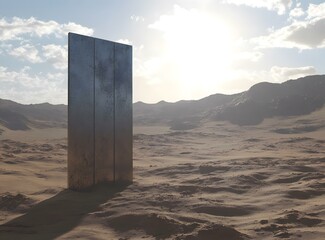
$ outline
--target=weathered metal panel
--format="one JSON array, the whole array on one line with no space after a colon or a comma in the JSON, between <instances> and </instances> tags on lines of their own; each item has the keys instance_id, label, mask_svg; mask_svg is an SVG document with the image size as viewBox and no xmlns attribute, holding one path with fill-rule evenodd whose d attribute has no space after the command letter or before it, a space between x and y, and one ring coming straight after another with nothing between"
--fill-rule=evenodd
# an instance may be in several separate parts
<instances>
[{"instance_id":1,"label":"weathered metal panel","mask_svg":"<svg viewBox=\"0 0 325 240\"><path fill-rule=\"evenodd\" d=\"M70 33L69 37L68 98L68 185L70 189L82 190L101 182L131 182L133 177L132 147L132 47L127 45Z\"/></svg>"},{"instance_id":2,"label":"weathered metal panel","mask_svg":"<svg viewBox=\"0 0 325 240\"><path fill-rule=\"evenodd\" d=\"M115 182L128 182L132 181L133 175L132 171L133 167L132 154L132 87L132 47L127 45L115 43L115 48Z\"/></svg>"},{"instance_id":3,"label":"weathered metal panel","mask_svg":"<svg viewBox=\"0 0 325 240\"><path fill-rule=\"evenodd\" d=\"M104 182L110 182L114 181L114 43L105 40L95 39L95 113L95 183Z\"/></svg>"},{"instance_id":4,"label":"weathered metal panel","mask_svg":"<svg viewBox=\"0 0 325 240\"><path fill-rule=\"evenodd\" d=\"M68 65L68 142L68 187L71 189L86 189L94 184L94 39L89 37L69 33L69 48L68 52L69 56Z\"/></svg>"}]
</instances>

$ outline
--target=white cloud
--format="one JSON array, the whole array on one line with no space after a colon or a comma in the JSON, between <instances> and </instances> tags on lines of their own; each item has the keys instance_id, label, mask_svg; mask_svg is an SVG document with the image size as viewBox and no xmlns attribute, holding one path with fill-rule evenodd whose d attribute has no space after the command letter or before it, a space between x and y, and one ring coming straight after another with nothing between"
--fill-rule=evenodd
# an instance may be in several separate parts
<instances>
[{"instance_id":1,"label":"white cloud","mask_svg":"<svg viewBox=\"0 0 325 240\"><path fill-rule=\"evenodd\" d=\"M304 14L305 16L305 13L302 8L298 7L297 7L293 9L292 9L289 14L290 17L293 18L298 18L303 16Z\"/></svg>"},{"instance_id":2,"label":"white cloud","mask_svg":"<svg viewBox=\"0 0 325 240\"><path fill-rule=\"evenodd\" d=\"M68 32L75 32L80 34L91 35L94 33L93 29L71 22L64 24L60 24L53 20L49 21L42 21L37 19L33 17L26 19L15 17L13 17L11 21L8 21L4 18L0 19L0 40L13 40L22 39L22 36L26 34L33 36L41 37L49 35L53 35L57 37L61 37L67 35Z\"/></svg>"},{"instance_id":3,"label":"white cloud","mask_svg":"<svg viewBox=\"0 0 325 240\"><path fill-rule=\"evenodd\" d=\"M309 22L305 22L297 23L292 29L292 31L288 31L289 34L285 40L298 45L298 47L302 48L321 48L325 47L325 18L321 18L323 19L316 19Z\"/></svg>"},{"instance_id":4,"label":"white cloud","mask_svg":"<svg viewBox=\"0 0 325 240\"><path fill-rule=\"evenodd\" d=\"M245 5L250 7L259 8L265 8L272 11L276 11L279 15L283 15L286 11L288 9L292 6L292 0L224 0L223 3L233 4L238 5Z\"/></svg>"},{"instance_id":5,"label":"white cloud","mask_svg":"<svg viewBox=\"0 0 325 240\"><path fill-rule=\"evenodd\" d=\"M132 42L128 39L118 39L116 42L129 45L132 45Z\"/></svg>"},{"instance_id":6,"label":"white cloud","mask_svg":"<svg viewBox=\"0 0 325 240\"><path fill-rule=\"evenodd\" d=\"M314 4L310 4L307 11L308 15L307 19L308 18L312 18L319 17L324 18L325 16L325 2L323 3L322 3L318 5Z\"/></svg>"},{"instance_id":7,"label":"white cloud","mask_svg":"<svg viewBox=\"0 0 325 240\"><path fill-rule=\"evenodd\" d=\"M133 15L129 18L133 21L138 22L142 21L141 22L145 21L144 20L144 17L143 16Z\"/></svg>"},{"instance_id":8,"label":"white cloud","mask_svg":"<svg viewBox=\"0 0 325 240\"><path fill-rule=\"evenodd\" d=\"M316 73L316 69L312 66L298 67L294 68L286 67L273 66L270 71L272 79L276 82L280 82L291 79L294 79L306 76L308 75L312 75Z\"/></svg>"},{"instance_id":9,"label":"white cloud","mask_svg":"<svg viewBox=\"0 0 325 240\"><path fill-rule=\"evenodd\" d=\"M44 102L59 103L67 103L67 79L66 75L61 73L33 74L30 73L30 67L24 67L19 71L12 71L0 65L0 98L9 99L19 102L24 103L40 103Z\"/></svg>"},{"instance_id":10,"label":"white cloud","mask_svg":"<svg viewBox=\"0 0 325 240\"><path fill-rule=\"evenodd\" d=\"M311 4L308 9L306 18L302 20L298 20L293 22L288 25L276 30L272 30L270 34L266 36L263 36L252 39L252 42L257 44L261 48L271 48L275 47L304 49L323 48L325 47L325 4L315 5Z\"/></svg>"},{"instance_id":11,"label":"white cloud","mask_svg":"<svg viewBox=\"0 0 325 240\"><path fill-rule=\"evenodd\" d=\"M92 36L94 32L94 30L92 29L73 22L70 22L66 24L61 24L59 28L57 30L59 36L63 36L69 34L67 33L72 32L85 35Z\"/></svg>"},{"instance_id":12,"label":"white cloud","mask_svg":"<svg viewBox=\"0 0 325 240\"><path fill-rule=\"evenodd\" d=\"M93 29L71 22L61 24L55 21L43 21L32 17L27 19L15 17L11 19L0 18L0 50L2 59L11 56L15 57L13 61L25 60L32 64L23 67L17 70L16 68L7 68L0 66L0 98L5 98L20 102L27 103L47 102L56 103L67 103L67 77L66 72L58 71L67 69L67 52L66 39L68 32L75 32L80 34L89 35L93 35ZM53 72L47 70L50 64L54 67ZM42 65L33 67L34 63L42 63ZM38 72L41 66L46 72Z\"/></svg>"},{"instance_id":13,"label":"white cloud","mask_svg":"<svg viewBox=\"0 0 325 240\"><path fill-rule=\"evenodd\" d=\"M37 49L33 46L29 44L26 44L19 47L13 49L8 52L11 56L14 56L20 59L26 60L32 63L39 63L43 61L39 55L39 53Z\"/></svg>"},{"instance_id":14,"label":"white cloud","mask_svg":"<svg viewBox=\"0 0 325 240\"><path fill-rule=\"evenodd\" d=\"M46 61L52 64L54 68L59 70L63 70L67 68L68 54L67 50L67 46L56 45L54 44L48 44L50 45L45 45L42 47L43 53L44 58L45 56Z\"/></svg>"}]
</instances>

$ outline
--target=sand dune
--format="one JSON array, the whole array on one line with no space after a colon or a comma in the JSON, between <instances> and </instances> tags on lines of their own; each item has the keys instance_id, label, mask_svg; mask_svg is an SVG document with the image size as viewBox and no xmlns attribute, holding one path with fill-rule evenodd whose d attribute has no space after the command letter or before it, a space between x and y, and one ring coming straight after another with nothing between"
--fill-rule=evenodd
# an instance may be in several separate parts
<instances>
[{"instance_id":1,"label":"sand dune","mask_svg":"<svg viewBox=\"0 0 325 240\"><path fill-rule=\"evenodd\" d=\"M0 137L0 239L178 239L195 240L199 239L228 240L257 239L325 239L325 128L321 125L325 115L324 109L309 115L268 119L258 126L238 126L223 122L206 122L194 129L183 131L174 131L165 126L134 126L134 183L127 186L102 185L95 188L90 192L75 192L66 190L66 159L67 149L65 131L49 134L53 129L32 129L28 132L34 137L30 139L25 135L7 130ZM293 129L278 132L277 129Z\"/></svg>"}]
</instances>

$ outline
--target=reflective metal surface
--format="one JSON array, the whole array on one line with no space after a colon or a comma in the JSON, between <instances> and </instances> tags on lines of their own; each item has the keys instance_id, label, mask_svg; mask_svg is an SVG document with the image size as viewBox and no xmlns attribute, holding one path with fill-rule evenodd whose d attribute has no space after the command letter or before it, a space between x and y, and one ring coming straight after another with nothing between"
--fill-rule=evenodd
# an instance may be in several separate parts
<instances>
[{"instance_id":1,"label":"reflective metal surface","mask_svg":"<svg viewBox=\"0 0 325 240\"><path fill-rule=\"evenodd\" d=\"M115 181L132 181L133 174L132 171L133 167L132 156L132 135L133 137L132 128L132 47L121 44L115 44Z\"/></svg>"},{"instance_id":2,"label":"reflective metal surface","mask_svg":"<svg viewBox=\"0 0 325 240\"><path fill-rule=\"evenodd\" d=\"M93 67L94 54L93 47L95 39L74 34L69 34L68 86L68 187L72 189L84 189L93 185L94 175L94 113L94 65Z\"/></svg>"},{"instance_id":3,"label":"reflective metal surface","mask_svg":"<svg viewBox=\"0 0 325 240\"><path fill-rule=\"evenodd\" d=\"M128 182L132 181L132 113L132 47L126 45L80 35L69 33L68 104L68 185L70 189L82 190L101 182Z\"/></svg>"},{"instance_id":4,"label":"reflective metal surface","mask_svg":"<svg viewBox=\"0 0 325 240\"><path fill-rule=\"evenodd\" d=\"M97 39L95 41L95 183L106 181L114 181L114 44L115 43Z\"/></svg>"}]
</instances>

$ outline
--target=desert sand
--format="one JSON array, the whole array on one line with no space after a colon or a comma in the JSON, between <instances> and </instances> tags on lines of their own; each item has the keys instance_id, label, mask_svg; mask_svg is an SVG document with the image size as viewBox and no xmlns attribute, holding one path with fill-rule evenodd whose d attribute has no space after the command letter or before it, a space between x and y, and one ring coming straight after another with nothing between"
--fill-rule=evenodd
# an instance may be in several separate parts
<instances>
[{"instance_id":1,"label":"desert sand","mask_svg":"<svg viewBox=\"0 0 325 240\"><path fill-rule=\"evenodd\" d=\"M67 153L66 129L54 128L33 129L26 131L13 131L3 128L0 138L0 239L146 239L211 239L215 240L268 239L325 239L325 108L311 114L298 117L277 117L264 120L261 124L254 126L239 126L220 121L201 122L197 128L184 131L175 131L164 125L150 126L134 125L134 183L127 186L101 185L88 192L74 192L66 189Z\"/></svg>"}]
</instances>

